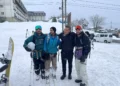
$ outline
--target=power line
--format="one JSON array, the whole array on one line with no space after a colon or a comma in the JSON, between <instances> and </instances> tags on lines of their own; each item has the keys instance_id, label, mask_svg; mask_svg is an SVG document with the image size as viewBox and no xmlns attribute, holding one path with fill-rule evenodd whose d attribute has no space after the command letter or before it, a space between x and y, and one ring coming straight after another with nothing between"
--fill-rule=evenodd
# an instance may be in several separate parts
<instances>
[{"instance_id":1,"label":"power line","mask_svg":"<svg viewBox=\"0 0 120 86\"><path fill-rule=\"evenodd\" d=\"M70 3L66 3L70 6L76 6L90 8L100 9L111 10L120 11L120 8L106 7L100 6L90 5L86 4L82 4ZM57 3L46 3L42 4L44 3L39 4L33 3L25 3L25 5L31 5L29 6L40 5L51 5L55 4L56 5L60 5L62 3L58 2L55 2Z\"/></svg>"},{"instance_id":2,"label":"power line","mask_svg":"<svg viewBox=\"0 0 120 86\"><path fill-rule=\"evenodd\" d=\"M90 8L94 8L98 9L96 8L100 9L111 10L120 11L120 8L107 7L99 6L92 5L82 4L76 4L70 3L67 5L73 6L86 7Z\"/></svg>"},{"instance_id":3,"label":"power line","mask_svg":"<svg viewBox=\"0 0 120 86\"><path fill-rule=\"evenodd\" d=\"M98 6L85 4L71 3L66 3L70 6L76 6L90 8L100 9L111 10L120 11L120 8L119 8L113 7L115 8L111 7ZM58 2L50 2L46 3L39 3L41 4L37 3L38 4L34 3L23 3L26 5L31 5L29 6L36 5L60 5L62 3Z\"/></svg>"},{"instance_id":4,"label":"power line","mask_svg":"<svg viewBox=\"0 0 120 86\"><path fill-rule=\"evenodd\" d=\"M76 2L80 1L78 2L85 2L95 4L105 5L106 7L106 5L111 6L120 7L120 5L118 4L113 4L107 3L97 2L85 0L72 0L72 1ZM46 4L51 3L51 4L56 2L51 1L52 2L41 2L39 3ZM35 2L39 2L40 1L30 1L31 3ZM29 2L25 2L23 3L27 3ZM56 3L60 3L61 2L57 2Z\"/></svg>"},{"instance_id":5,"label":"power line","mask_svg":"<svg viewBox=\"0 0 120 86\"><path fill-rule=\"evenodd\" d=\"M99 2L96 2L84 0L71 0L75 2L77 1L90 3L94 4L92 3L96 4L107 5L111 6L120 7L120 5L116 4L112 4Z\"/></svg>"}]
</instances>

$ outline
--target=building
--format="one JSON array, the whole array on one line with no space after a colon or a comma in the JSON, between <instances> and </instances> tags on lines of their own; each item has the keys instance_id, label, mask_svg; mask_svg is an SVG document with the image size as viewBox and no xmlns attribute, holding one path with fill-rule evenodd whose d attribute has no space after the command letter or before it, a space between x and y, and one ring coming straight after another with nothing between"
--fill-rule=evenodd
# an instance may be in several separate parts
<instances>
[{"instance_id":1,"label":"building","mask_svg":"<svg viewBox=\"0 0 120 86\"><path fill-rule=\"evenodd\" d=\"M42 11L28 11L29 21L44 21L45 19L46 13Z\"/></svg>"},{"instance_id":2,"label":"building","mask_svg":"<svg viewBox=\"0 0 120 86\"><path fill-rule=\"evenodd\" d=\"M8 21L12 22L17 21L28 21L28 16L27 11L25 7L21 1L22 0L0 0L0 19L3 19L4 21Z\"/></svg>"}]
</instances>

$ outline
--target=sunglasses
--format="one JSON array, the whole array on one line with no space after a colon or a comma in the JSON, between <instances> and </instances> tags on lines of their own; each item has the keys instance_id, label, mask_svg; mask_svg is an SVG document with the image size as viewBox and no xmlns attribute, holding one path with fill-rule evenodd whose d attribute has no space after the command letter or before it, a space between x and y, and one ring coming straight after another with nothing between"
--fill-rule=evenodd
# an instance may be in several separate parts
<instances>
[{"instance_id":1,"label":"sunglasses","mask_svg":"<svg viewBox=\"0 0 120 86\"><path fill-rule=\"evenodd\" d=\"M42 30L40 28L36 28L36 30Z\"/></svg>"}]
</instances>

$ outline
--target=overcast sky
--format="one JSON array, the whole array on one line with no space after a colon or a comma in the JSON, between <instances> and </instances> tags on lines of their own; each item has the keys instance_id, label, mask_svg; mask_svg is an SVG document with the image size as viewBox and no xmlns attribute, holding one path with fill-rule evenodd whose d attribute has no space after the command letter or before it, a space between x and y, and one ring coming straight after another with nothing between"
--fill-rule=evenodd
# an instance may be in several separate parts
<instances>
[{"instance_id":1,"label":"overcast sky","mask_svg":"<svg viewBox=\"0 0 120 86\"><path fill-rule=\"evenodd\" d=\"M89 20L90 16L97 14L106 18L106 27L110 28L110 23L111 21L113 23L113 27L119 27L120 29L120 0L67 0L68 5L67 6L67 13L72 12L72 20L76 19L85 18L88 20ZM60 5L61 7L61 1L63 0L22 0L25 5L25 7L26 7L28 11L44 11L46 14L46 19L50 18L52 16L57 16L61 14L61 10L59 10Z\"/></svg>"}]
</instances>

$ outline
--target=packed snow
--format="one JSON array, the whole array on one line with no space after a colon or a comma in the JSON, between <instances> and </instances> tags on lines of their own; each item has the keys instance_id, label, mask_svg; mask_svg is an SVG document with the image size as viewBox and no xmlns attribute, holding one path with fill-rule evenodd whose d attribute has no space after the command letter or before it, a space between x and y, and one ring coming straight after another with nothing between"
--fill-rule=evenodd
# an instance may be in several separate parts
<instances>
[{"instance_id":1,"label":"packed snow","mask_svg":"<svg viewBox=\"0 0 120 86\"><path fill-rule=\"evenodd\" d=\"M14 23L11 23L7 22L5 23L1 23L0 26L0 55L6 52L8 47L9 37L12 37L14 41L15 45L15 49L13 58L12 62L10 80L10 86L29 86L30 82L31 81L32 86L46 86L45 81L40 79L39 81L35 81L34 76L35 78L35 74L33 73L33 69L31 74L32 76L32 82L30 79L31 63L30 53L26 52L23 47L23 45L25 38L26 30L27 28L30 32L33 30L34 30L35 25L42 25L44 34L45 33L48 33L51 26L55 26L57 29L58 33L61 32L61 26L63 26L59 23L35 22ZM88 61L87 68L88 76L89 86L120 86L120 50L120 44L110 43L112 44L98 43L94 43L94 49L92 49L92 51L90 55L90 60L88 57ZM59 59L57 73L57 77L56 84L55 86L79 86L79 84L77 84L73 81L76 79L76 73L74 60L73 63L73 71L72 75L73 79L72 80L68 80L67 78L63 81L60 80L60 77L62 73L62 68L61 61L60 57ZM51 86L54 86L53 82L51 79Z\"/></svg>"}]
</instances>

